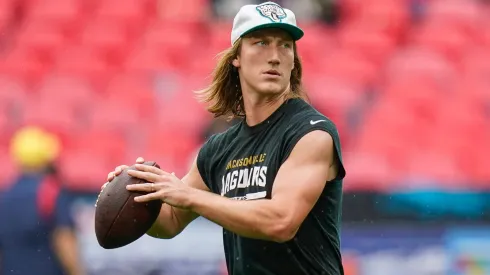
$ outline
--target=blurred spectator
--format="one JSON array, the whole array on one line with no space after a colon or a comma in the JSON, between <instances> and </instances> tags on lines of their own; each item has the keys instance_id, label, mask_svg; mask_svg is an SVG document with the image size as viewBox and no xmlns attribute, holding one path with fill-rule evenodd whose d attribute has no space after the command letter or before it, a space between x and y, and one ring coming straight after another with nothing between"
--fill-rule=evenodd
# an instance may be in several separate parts
<instances>
[{"instance_id":1,"label":"blurred spectator","mask_svg":"<svg viewBox=\"0 0 490 275\"><path fill-rule=\"evenodd\" d=\"M317 0L313 1L316 2L319 7L319 20L324 22L330 25L335 26L339 23L340 18L339 17L339 5L338 0Z\"/></svg>"},{"instance_id":2,"label":"blurred spectator","mask_svg":"<svg viewBox=\"0 0 490 275\"><path fill-rule=\"evenodd\" d=\"M10 150L12 159L19 168L20 174L11 188L0 194L0 247L0 274L45 275L54 275L59 274L78 275L83 274L79 261L77 241L74 232L74 223L70 214L70 199L60 185L56 176L55 161L60 149L58 140L53 136L36 127L27 127L18 131L12 139Z\"/></svg>"}]
</instances>

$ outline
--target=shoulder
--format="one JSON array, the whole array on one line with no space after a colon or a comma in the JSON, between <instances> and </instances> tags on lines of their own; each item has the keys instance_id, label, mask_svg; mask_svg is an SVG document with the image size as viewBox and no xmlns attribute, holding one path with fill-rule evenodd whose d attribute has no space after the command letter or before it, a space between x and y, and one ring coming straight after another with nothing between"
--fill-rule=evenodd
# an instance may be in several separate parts
<instances>
[{"instance_id":1,"label":"shoulder","mask_svg":"<svg viewBox=\"0 0 490 275\"><path fill-rule=\"evenodd\" d=\"M317 110L311 105L303 100L299 100L294 109L289 114L286 123L289 125L286 129L286 135L298 135L302 136L307 134L312 131L318 130L322 130L330 134L334 140L338 139L338 132L336 124L328 117L323 114Z\"/></svg>"},{"instance_id":2,"label":"shoulder","mask_svg":"<svg viewBox=\"0 0 490 275\"><path fill-rule=\"evenodd\" d=\"M232 140L238 135L241 124L242 123L237 123L229 128L225 131L218 133L212 135L208 137L201 148L201 151L212 150L218 150L220 145L221 146L227 144Z\"/></svg>"},{"instance_id":3,"label":"shoulder","mask_svg":"<svg viewBox=\"0 0 490 275\"><path fill-rule=\"evenodd\" d=\"M287 159L288 159L291 153L296 146L307 146L323 152L333 152L335 159L339 162L341 170L341 175L345 174L342 164L342 154L340 138L338 130L334 122L329 118L318 111L308 103L301 100L294 109L291 109L285 122L287 124L283 136L284 136L282 144L282 154L281 158L283 163Z\"/></svg>"}]
</instances>

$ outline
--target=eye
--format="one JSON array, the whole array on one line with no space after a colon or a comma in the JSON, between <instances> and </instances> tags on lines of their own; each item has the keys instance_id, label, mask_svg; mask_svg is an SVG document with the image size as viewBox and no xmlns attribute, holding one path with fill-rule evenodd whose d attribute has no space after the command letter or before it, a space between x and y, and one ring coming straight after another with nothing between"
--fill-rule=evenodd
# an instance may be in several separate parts
<instances>
[{"instance_id":1,"label":"eye","mask_svg":"<svg viewBox=\"0 0 490 275\"><path fill-rule=\"evenodd\" d=\"M264 46L268 44L263 40L257 42L254 44L262 46Z\"/></svg>"},{"instance_id":2,"label":"eye","mask_svg":"<svg viewBox=\"0 0 490 275\"><path fill-rule=\"evenodd\" d=\"M288 42L286 43L284 43L283 46L284 48L288 48L288 49L292 47L292 44Z\"/></svg>"}]
</instances>

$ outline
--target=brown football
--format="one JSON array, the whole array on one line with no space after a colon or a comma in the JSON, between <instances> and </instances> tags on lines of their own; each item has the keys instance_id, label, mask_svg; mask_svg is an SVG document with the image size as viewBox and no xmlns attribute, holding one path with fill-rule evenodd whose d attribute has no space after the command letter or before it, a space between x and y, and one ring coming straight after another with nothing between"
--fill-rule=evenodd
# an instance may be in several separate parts
<instances>
[{"instance_id":1,"label":"brown football","mask_svg":"<svg viewBox=\"0 0 490 275\"><path fill-rule=\"evenodd\" d=\"M95 233L100 246L106 249L112 249L122 247L135 241L144 235L151 227L159 215L162 204L161 200L157 200L146 203L139 203L134 201L134 197L144 194L139 192L131 192L126 189L126 185L144 183L143 180L129 176L127 172L129 168L135 170L135 166L131 166L123 171L108 184L100 193L95 206ZM153 166L160 168L157 163L148 161L143 164Z\"/></svg>"}]
</instances>

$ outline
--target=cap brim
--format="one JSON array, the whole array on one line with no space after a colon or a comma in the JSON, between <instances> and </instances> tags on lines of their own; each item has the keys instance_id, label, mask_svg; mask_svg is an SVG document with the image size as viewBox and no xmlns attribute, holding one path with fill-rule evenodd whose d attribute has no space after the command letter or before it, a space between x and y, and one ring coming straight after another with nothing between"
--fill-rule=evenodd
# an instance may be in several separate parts
<instances>
[{"instance_id":1,"label":"cap brim","mask_svg":"<svg viewBox=\"0 0 490 275\"><path fill-rule=\"evenodd\" d=\"M250 29L241 35L241 37L242 37L255 31L263 29L272 28L277 28L282 29L290 34L294 41L297 41L301 39L304 35L304 33L302 29L293 25L285 23L279 23L273 23L263 24Z\"/></svg>"}]
</instances>

